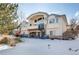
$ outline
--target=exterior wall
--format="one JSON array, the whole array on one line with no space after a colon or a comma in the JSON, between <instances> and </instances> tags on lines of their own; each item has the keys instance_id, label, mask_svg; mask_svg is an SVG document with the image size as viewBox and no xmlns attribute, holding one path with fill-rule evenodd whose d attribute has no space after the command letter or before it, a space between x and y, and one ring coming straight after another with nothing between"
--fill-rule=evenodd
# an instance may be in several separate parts
<instances>
[{"instance_id":1,"label":"exterior wall","mask_svg":"<svg viewBox=\"0 0 79 59\"><path fill-rule=\"evenodd\" d=\"M39 25L36 25L35 20L38 22L38 18L40 18L44 17L44 19L42 19L44 23L46 23L47 15L46 14L42 12L37 12L39 13L36 13L27 18L28 21L29 19L29 26L31 29L35 27L36 26L37 26ZM30 25L31 23L31 27Z\"/></svg>"},{"instance_id":2,"label":"exterior wall","mask_svg":"<svg viewBox=\"0 0 79 59\"><path fill-rule=\"evenodd\" d=\"M33 32L36 32L37 36L39 31L41 33L40 36L42 36L42 34L41 30L38 29L39 25L39 24L44 23L42 24L46 24L47 20L47 14L46 14L42 12L37 12L39 13L36 13L27 18L29 22L28 25L28 30L33 29L37 29L35 30L28 31L29 34ZM42 18L40 21L37 19ZM36 19L37 22L35 22ZM31 25L30 26L30 24L31 24Z\"/></svg>"},{"instance_id":3,"label":"exterior wall","mask_svg":"<svg viewBox=\"0 0 79 59\"><path fill-rule=\"evenodd\" d=\"M27 34L28 36L28 30L26 29L21 29L21 34Z\"/></svg>"},{"instance_id":4,"label":"exterior wall","mask_svg":"<svg viewBox=\"0 0 79 59\"><path fill-rule=\"evenodd\" d=\"M25 21L24 20L20 26L21 30L21 34L27 34L28 36L28 23Z\"/></svg>"},{"instance_id":5,"label":"exterior wall","mask_svg":"<svg viewBox=\"0 0 79 59\"><path fill-rule=\"evenodd\" d=\"M66 26L66 22L65 22L63 17L56 16L56 17L53 15L52 15L48 17L48 21L46 31L46 35L51 36L62 36L62 33L66 31L67 27ZM54 20L58 19L58 22L56 23L57 22L53 23L49 23L50 19L56 19ZM50 35L50 31L54 32L52 34L54 35Z\"/></svg>"}]
</instances>

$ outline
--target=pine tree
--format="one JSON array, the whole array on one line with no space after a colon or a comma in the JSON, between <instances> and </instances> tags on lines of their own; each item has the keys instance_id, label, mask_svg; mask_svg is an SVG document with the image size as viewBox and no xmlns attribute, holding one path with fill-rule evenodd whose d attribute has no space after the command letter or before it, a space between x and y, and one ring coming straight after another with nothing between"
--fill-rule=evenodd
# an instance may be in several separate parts
<instances>
[{"instance_id":1,"label":"pine tree","mask_svg":"<svg viewBox=\"0 0 79 59\"><path fill-rule=\"evenodd\" d=\"M17 16L18 4L15 4L11 3L13 4L9 3L0 3L0 33L2 34L6 33L9 34L16 26L15 22L13 22L16 18L17 20Z\"/></svg>"}]
</instances>

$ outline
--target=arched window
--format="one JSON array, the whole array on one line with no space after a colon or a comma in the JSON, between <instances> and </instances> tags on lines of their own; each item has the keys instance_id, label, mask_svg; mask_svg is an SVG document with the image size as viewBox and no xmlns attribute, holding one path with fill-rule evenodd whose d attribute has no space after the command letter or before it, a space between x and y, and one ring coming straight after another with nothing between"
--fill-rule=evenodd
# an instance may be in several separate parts
<instances>
[{"instance_id":1,"label":"arched window","mask_svg":"<svg viewBox=\"0 0 79 59\"><path fill-rule=\"evenodd\" d=\"M34 21L37 22L37 20Z\"/></svg>"}]
</instances>

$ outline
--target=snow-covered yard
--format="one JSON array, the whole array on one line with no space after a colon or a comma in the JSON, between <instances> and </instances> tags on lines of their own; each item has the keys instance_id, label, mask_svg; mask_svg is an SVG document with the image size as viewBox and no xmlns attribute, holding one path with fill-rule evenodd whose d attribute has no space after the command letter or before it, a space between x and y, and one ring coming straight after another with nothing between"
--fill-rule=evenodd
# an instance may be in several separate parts
<instances>
[{"instance_id":1,"label":"snow-covered yard","mask_svg":"<svg viewBox=\"0 0 79 59\"><path fill-rule=\"evenodd\" d=\"M23 38L21 39L25 41L24 42L17 44L16 47L4 50L2 50L0 51L0 55L75 55L79 54L79 39L73 40L54 40L44 39L46 40L42 39L38 39L28 38Z\"/></svg>"},{"instance_id":2,"label":"snow-covered yard","mask_svg":"<svg viewBox=\"0 0 79 59\"><path fill-rule=\"evenodd\" d=\"M7 49L13 48L9 46L4 44L5 45L0 45L0 51Z\"/></svg>"}]
</instances>

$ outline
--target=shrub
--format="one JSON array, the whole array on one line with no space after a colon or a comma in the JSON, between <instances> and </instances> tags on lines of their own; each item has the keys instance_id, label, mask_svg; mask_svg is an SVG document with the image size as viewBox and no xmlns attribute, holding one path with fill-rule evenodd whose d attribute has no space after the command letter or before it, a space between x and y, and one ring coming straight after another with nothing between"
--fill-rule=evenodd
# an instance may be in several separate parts
<instances>
[{"instance_id":1,"label":"shrub","mask_svg":"<svg viewBox=\"0 0 79 59\"><path fill-rule=\"evenodd\" d=\"M0 44L6 44L10 46L15 46L16 42L15 44L15 40L12 39L7 37L3 37L5 38L1 39Z\"/></svg>"},{"instance_id":2,"label":"shrub","mask_svg":"<svg viewBox=\"0 0 79 59\"><path fill-rule=\"evenodd\" d=\"M68 29L67 31L63 33L63 38L67 40L69 40L71 37L72 40L76 38L74 37L77 36L77 31L76 31L72 29Z\"/></svg>"},{"instance_id":3,"label":"shrub","mask_svg":"<svg viewBox=\"0 0 79 59\"><path fill-rule=\"evenodd\" d=\"M23 42L19 37L16 37L15 39L16 43Z\"/></svg>"},{"instance_id":4,"label":"shrub","mask_svg":"<svg viewBox=\"0 0 79 59\"><path fill-rule=\"evenodd\" d=\"M0 44L8 44L8 38L7 37L3 37L5 38L1 39Z\"/></svg>"},{"instance_id":5,"label":"shrub","mask_svg":"<svg viewBox=\"0 0 79 59\"><path fill-rule=\"evenodd\" d=\"M3 37L3 39L1 39L0 44L6 44L10 46L16 46L17 43L22 42L22 41L19 37L15 38Z\"/></svg>"}]
</instances>

